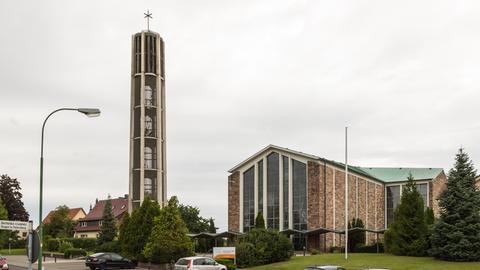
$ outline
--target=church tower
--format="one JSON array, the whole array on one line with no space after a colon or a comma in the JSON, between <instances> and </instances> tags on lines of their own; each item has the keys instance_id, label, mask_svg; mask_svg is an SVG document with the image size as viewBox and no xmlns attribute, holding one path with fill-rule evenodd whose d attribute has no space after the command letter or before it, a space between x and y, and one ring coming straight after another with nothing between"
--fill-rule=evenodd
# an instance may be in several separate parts
<instances>
[{"instance_id":1,"label":"church tower","mask_svg":"<svg viewBox=\"0 0 480 270\"><path fill-rule=\"evenodd\" d=\"M157 201L162 207L166 200L166 146L165 113L165 86L164 43L159 34L148 29L135 34L132 37L131 95L130 116L130 153L129 186L129 212L139 207L144 199L148 197ZM147 11L146 17L148 21L151 16Z\"/></svg>"}]
</instances>

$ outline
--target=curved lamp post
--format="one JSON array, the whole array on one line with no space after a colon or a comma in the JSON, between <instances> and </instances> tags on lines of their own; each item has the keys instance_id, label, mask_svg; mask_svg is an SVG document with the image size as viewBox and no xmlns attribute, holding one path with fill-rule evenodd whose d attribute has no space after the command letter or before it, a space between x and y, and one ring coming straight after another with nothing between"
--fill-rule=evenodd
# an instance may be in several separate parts
<instances>
[{"instance_id":1,"label":"curved lamp post","mask_svg":"<svg viewBox=\"0 0 480 270\"><path fill-rule=\"evenodd\" d=\"M96 108L61 108L56 110L55 110L48 115L44 121L42 126L41 143L41 147L40 170L40 185L39 208L39 238L40 244L38 260L38 270L42 270L42 259L43 253L42 255L43 249L42 245L43 239L43 225L42 218L43 196L43 152L44 132L45 126L48 119L55 113L61 111L77 111L84 114L89 117L96 117L100 115L100 110Z\"/></svg>"}]
</instances>

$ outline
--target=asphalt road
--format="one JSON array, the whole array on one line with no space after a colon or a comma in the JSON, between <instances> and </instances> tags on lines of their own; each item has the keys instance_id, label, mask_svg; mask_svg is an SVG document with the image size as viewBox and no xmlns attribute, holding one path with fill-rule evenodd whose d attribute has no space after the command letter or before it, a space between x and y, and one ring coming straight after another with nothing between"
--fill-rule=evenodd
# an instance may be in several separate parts
<instances>
[{"instance_id":1,"label":"asphalt road","mask_svg":"<svg viewBox=\"0 0 480 270\"><path fill-rule=\"evenodd\" d=\"M66 259L59 260L55 263L51 258L48 258L46 262L43 263L43 269L46 270L90 270L85 264L84 260L64 260ZM26 270L28 265L26 261L27 261L25 256L6 256L7 260L10 270ZM37 264L33 264L33 269L37 269ZM145 269L139 268L134 269L137 270L143 270Z\"/></svg>"}]
</instances>

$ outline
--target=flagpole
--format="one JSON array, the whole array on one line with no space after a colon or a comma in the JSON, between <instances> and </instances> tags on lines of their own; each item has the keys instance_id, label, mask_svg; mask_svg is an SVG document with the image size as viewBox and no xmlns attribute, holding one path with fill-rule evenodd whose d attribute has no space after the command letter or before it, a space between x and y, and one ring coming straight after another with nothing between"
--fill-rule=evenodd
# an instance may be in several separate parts
<instances>
[{"instance_id":1,"label":"flagpole","mask_svg":"<svg viewBox=\"0 0 480 270\"><path fill-rule=\"evenodd\" d=\"M345 248L345 259L348 259L348 159L347 157L348 153L347 149L348 145L348 127L345 127L345 198Z\"/></svg>"}]
</instances>

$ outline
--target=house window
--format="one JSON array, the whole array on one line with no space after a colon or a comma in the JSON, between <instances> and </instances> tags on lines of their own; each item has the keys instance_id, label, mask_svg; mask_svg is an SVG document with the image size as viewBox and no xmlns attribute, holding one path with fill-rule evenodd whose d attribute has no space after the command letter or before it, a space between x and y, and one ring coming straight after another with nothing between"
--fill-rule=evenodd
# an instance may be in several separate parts
<instances>
[{"instance_id":1,"label":"house window","mask_svg":"<svg viewBox=\"0 0 480 270\"><path fill-rule=\"evenodd\" d=\"M86 238L89 236L86 234L81 234L80 238L81 237L82 238Z\"/></svg>"},{"instance_id":2,"label":"house window","mask_svg":"<svg viewBox=\"0 0 480 270\"><path fill-rule=\"evenodd\" d=\"M87 226L87 222L81 222L81 227L86 227Z\"/></svg>"},{"instance_id":3,"label":"house window","mask_svg":"<svg viewBox=\"0 0 480 270\"><path fill-rule=\"evenodd\" d=\"M152 179L148 178L144 178L144 193L146 197L151 197L151 196L153 192L153 184Z\"/></svg>"},{"instance_id":4,"label":"house window","mask_svg":"<svg viewBox=\"0 0 480 270\"><path fill-rule=\"evenodd\" d=\"M103 222L101 221L99 221L99 226L102 226Z\"/></svg>"}]
</instances>

